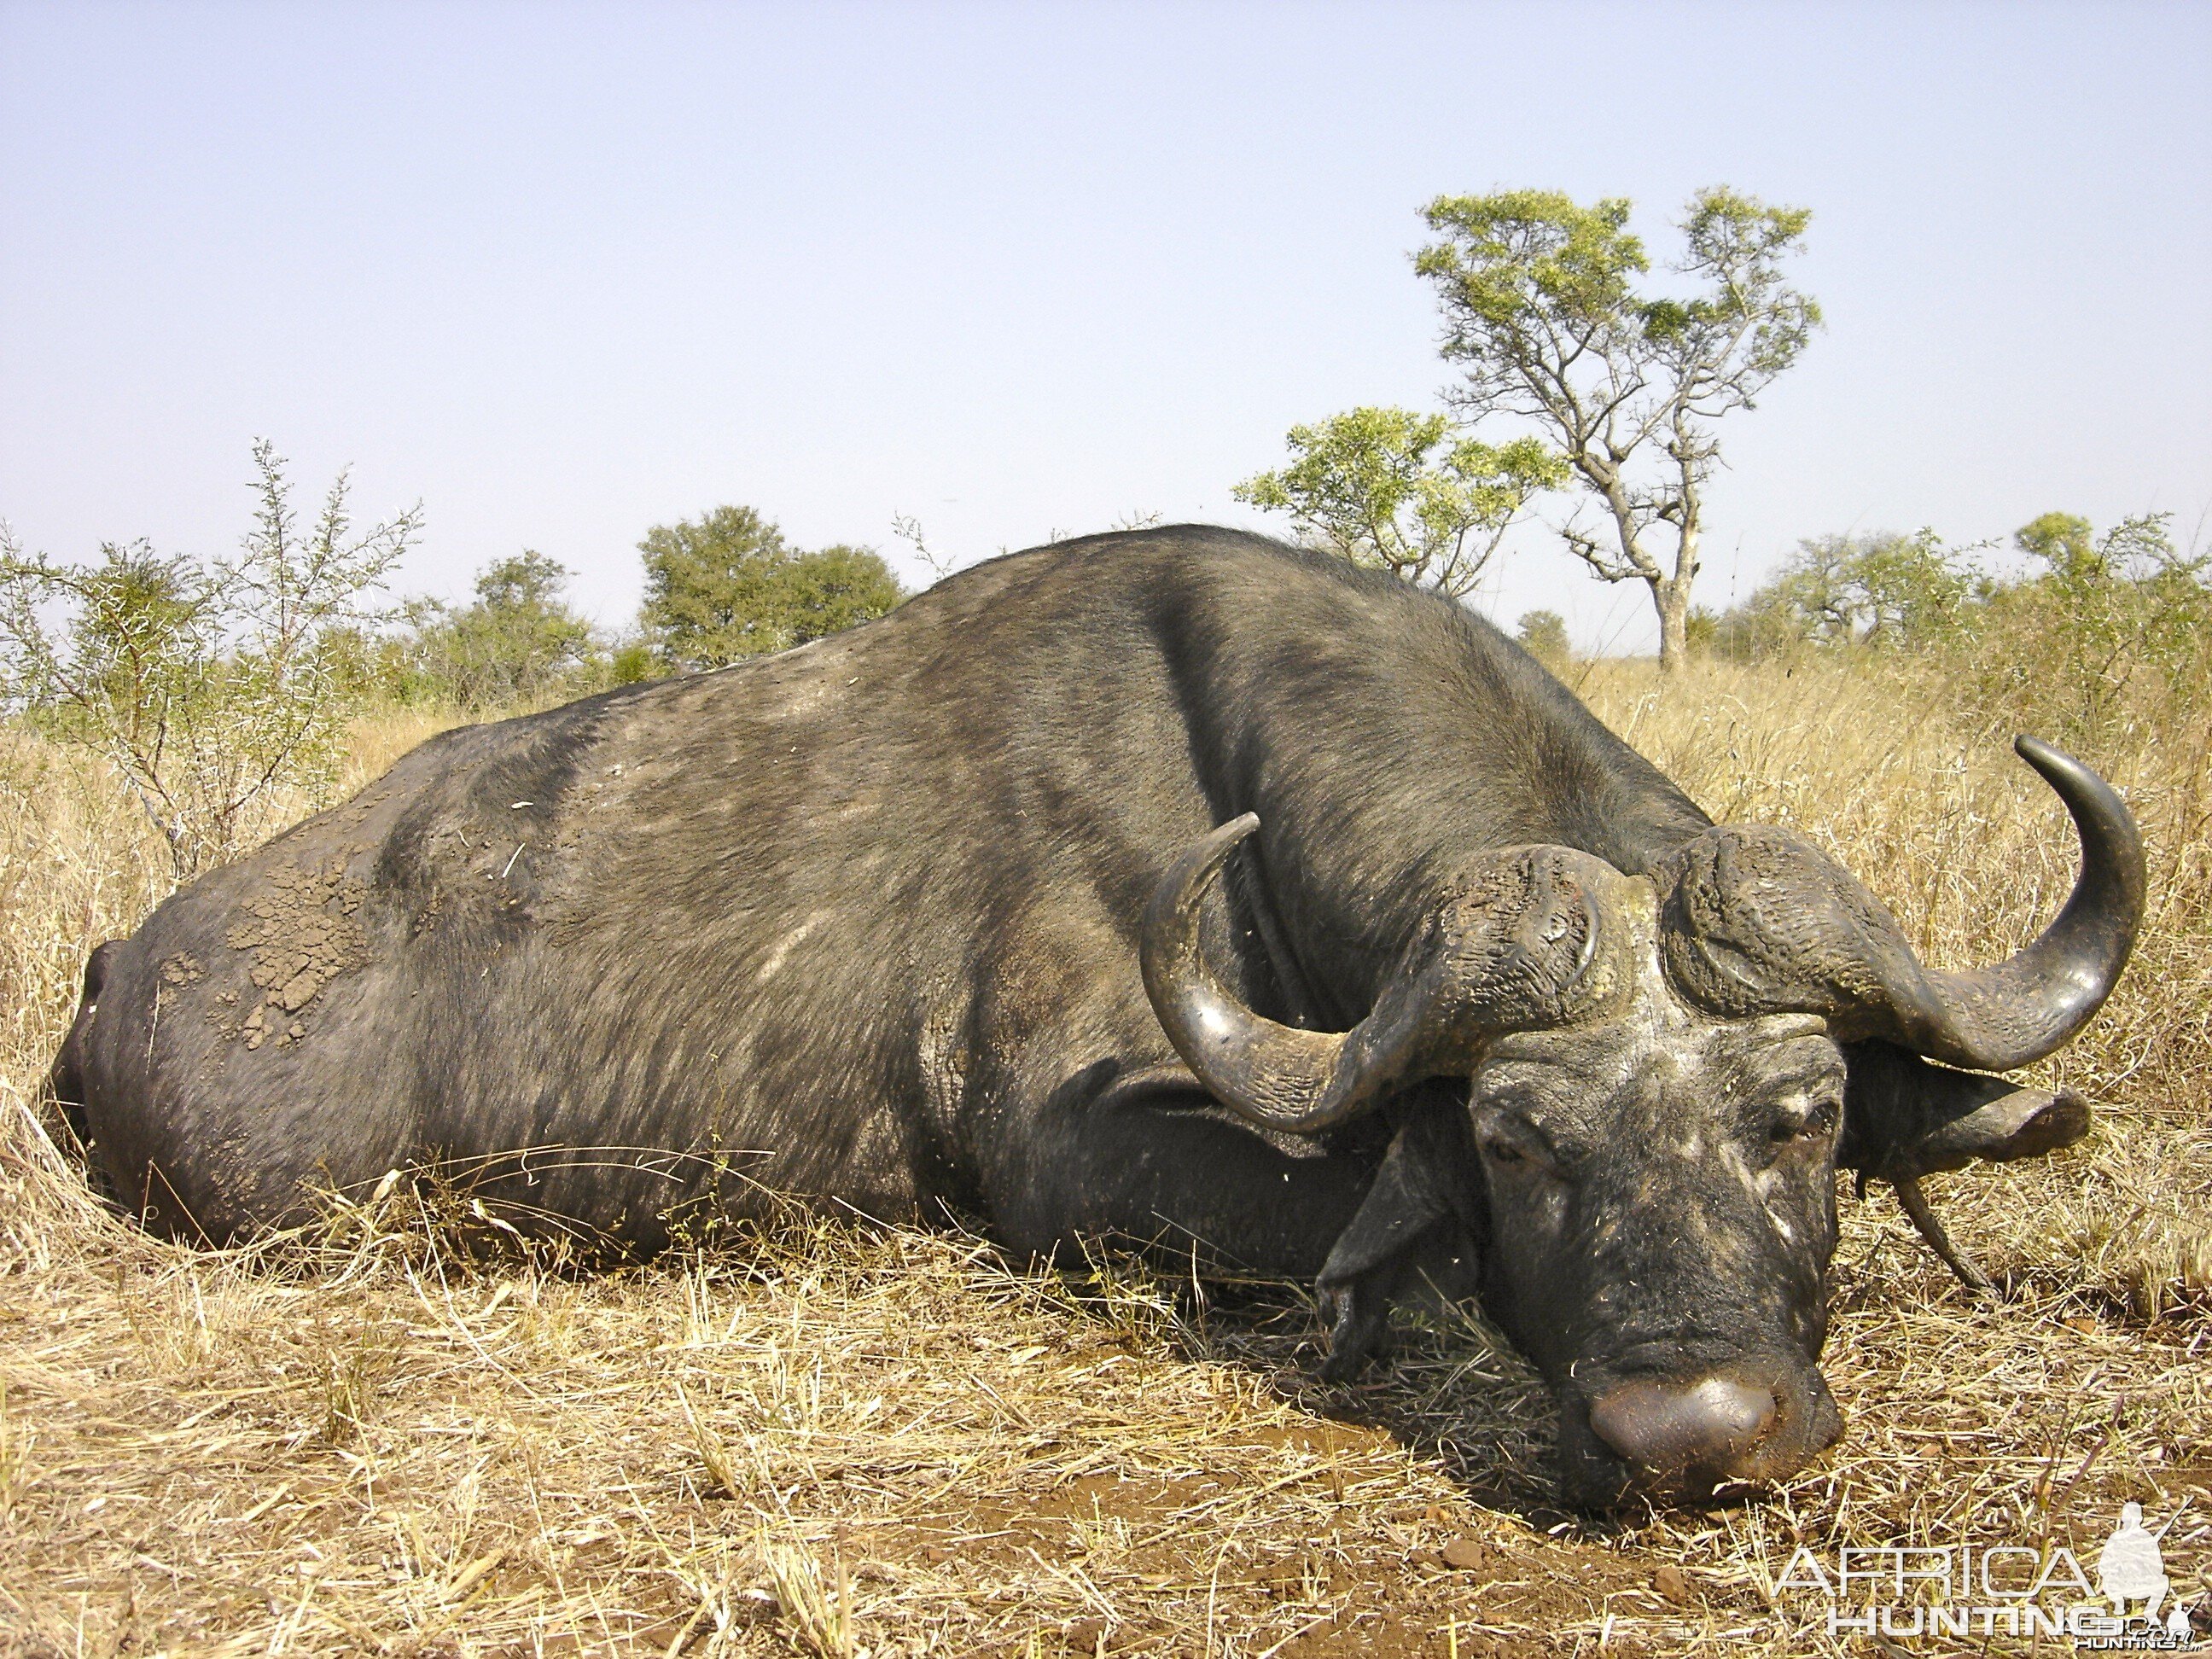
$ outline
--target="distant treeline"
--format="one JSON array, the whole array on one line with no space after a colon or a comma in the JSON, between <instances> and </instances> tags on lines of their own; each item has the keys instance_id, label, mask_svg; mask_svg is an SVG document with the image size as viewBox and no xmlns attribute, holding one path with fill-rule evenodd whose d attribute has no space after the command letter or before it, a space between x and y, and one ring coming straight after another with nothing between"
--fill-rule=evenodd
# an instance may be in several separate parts
<instances>
[{"instance_id":1,"label":"distant treeline","mask_svg":"<svg viewBox=\"0 0 2212 1659\"><path fill-rule=\"evenodd\" d=\"M179 879L236 853L294 811L293 799L328 799L342 772L348 720L374 705L416 705L480 714L517 711L664 674L702 671L805 642L888 612L906 597L885 561L866 547L795 548L754 507L733 505L648 530L640 542L646 597L633 626L618 633L599 630L570 606L562 564L527 549L483 568L470 601L379 603L388 575L420 534L419 507L362 530L349 517L343 473L311 520L295 511L282 458L259 443L254 523L232 558L161 555L144 542L103 544L95 561L70 565L22 550L0 523L0 706L46 738L101 758L168 842ZM2021 527L2005 571L1984 568L1991 545L1950 546L1933 532L1824 537L1804 542L1771 580L1726 612L1690 611L1686 653L1789 666L1807 653L1911 676L1910 696L2088 750L2121 736L2197 749L2212 744L2212 556L2176 550L2163 514L2129 519L2099 535L2085 519L2051 512ZM1523 617L1520 637L1556 668L1571 666L1565 629L1554 612ZM942 572L912 525L899 531ZM1322 542L1358 562L1374 562L1336 539Z\"/></svg>"},{"instance_id":2,"label":"distant treeline","mask_svg":"<svg viewBox=\"0 0 2212 1659\"><path fill-rule=\"evenodd\" d=\"M709 669L799 644L886 613L905 596L886 561L869 548L840 544L810 551L789 545L778 526L751 507L725 505L693 520L651 528L641 542L647 594L634 628L617 634L594 628L572 609L567 597L568 568L532 550L495 561L479 572L471 602L459 606L425 598L405 602L398 629L357 636L353 671L368 691L396 703L438 703L472 711L508 708L672 673Z\"/></svg>"},{"instance_id":3,"label":"distant treeline","mask_svg":"<svg viewBox=\"0 0 2212 1659\"><path fill-rule=\"evenodd\" d=\"M2053 511L2014 532L2002 568L1990 568L1998 543L1952 546L1931 531L1822 537L1803 542L1772 579L1728 611L1694 612L1690 632L1693 648L1707 656L1788 667L1810 656L1856 663L1870 672L1899 672L1958 707L2086 749L2156 731L2199 747L2212 744L2212 552L2177 549L2165 514L2131 517L2099 533L2085 518Z\"/></svg>"},{"instance_id":4,"label":"distant treeline","mask_svg":"<svg viewBox=\"0 0 2212 1659\"><path fill-rule=\"evenodd\" d=\"M167 842L178 880L233 856L308 803L330 799L343 772L348 722L374 705L425 705L474 714L508 713L659 675L705 670L805 642L887 612L905 596L885 561L865 547L795 548L755 508L733 505L648 531L640 544L647 595L633 628L603 633L571 608L562 565L528 549L484 567L463 605L424 598L382 603L386 580L422 532L420 506L363 530L352 520L343 471L312 518L295 508L284 460L265 440L254 445L257 504L252 525L232 557L161 554L145 541L102 544L95 560L70 564L22 549L0 521L0 707L42 738L105 763Z\"/></svg>"}]
</instances>

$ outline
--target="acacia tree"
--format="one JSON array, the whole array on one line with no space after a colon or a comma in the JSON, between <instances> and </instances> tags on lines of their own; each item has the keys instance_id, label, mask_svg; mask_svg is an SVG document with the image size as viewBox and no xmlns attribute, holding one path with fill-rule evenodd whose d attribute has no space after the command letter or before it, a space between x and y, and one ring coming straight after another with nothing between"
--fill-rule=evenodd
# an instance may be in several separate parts
<instances>
[{"instance_id":1,"label":"acacia tree","mask_svg":"<svg viewBox=\"0 0 2212 1659\"><path fill-rule=\"evenodd\" d=\"M1563 532L1570 548L1602 580L1645 582L1658 613L1662 666L1673 670L1683 664L1692 592L1698 571L1707 483L1721 454L1713 423L1734 409L1752 407L1757 394L1795 361L1820 319L1816 303L1784 281L1783 261L1801 247L1808 210L1773 207L1720 185L1696 193L1680 225L1685 252L1672 269L1693 286L1688 298L1643 293L1635 283L1651 268L1641 240L1627 228L1631 203L1613 198L1584 208L1560 192L1529 191L1437 198L1425 216L1440 240L1416 254L1416 269L1435 284L1447 323L1443 354L1466 371L1447 398L1470 421L1498 415L1532 422L1558 448L1576 479L1599 503L1607 522L1601 532L1571 519Z\"/></svg>"},{"instance_id":2,"label":"acacia tree","mask_svg":"<svg viewBox=\"0 0 2212 1659\"><path fill-rule=\"evenodd\" d=\"M99 562L74 567L24 553L0 526L0 702L27 710L51 736L98 751L127 785L167 844L178 881L240 853L281 815L288 793L325 799L339 776L346 727L358 701L343 670L340 642L385 618L373 600L386 575L421 533L420 505L362 532L348 508L349 476L341 471L311 524L293 508L284 460L266 440L255 442L257 512L235 560L162 556L144 542L102 544Z\"/></svg>"},{"instance_id":3,"label":"acacia tree","mask_svg":"<svg viewBox=\"0 0 2212 1659\"><path fill-rule=\"evenodd\" d=\"M1293 460L1281 471L1262 473L1233 487L1234 497L1264 509L1288 512L1297 528L1356 563L1382 569L1457 599L1471 591L1510 524L1535 492L1566 483L1566 467L1539 440L1523 437L1497 447L1464 437L1450 441L1450 422L1443 414L1420 415L1399 408L1362 407L1287 434Z\"/></svg>"}]
</instances>

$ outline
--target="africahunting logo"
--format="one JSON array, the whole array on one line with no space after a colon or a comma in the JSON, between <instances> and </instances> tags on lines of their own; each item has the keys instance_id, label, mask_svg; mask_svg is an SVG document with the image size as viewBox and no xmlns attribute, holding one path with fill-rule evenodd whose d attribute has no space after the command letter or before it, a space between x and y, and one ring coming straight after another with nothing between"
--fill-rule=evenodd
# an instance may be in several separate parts
<instances>
[{"instance_id":1,"label":"africahunting logo","mask_svg":"<svg viewBox=\"0 0 2212 1659\"><path fill-rule=\"evenodd\" d=\"M2199 1644L2189 1602L2171 1576L2166 1541L2180 1513L2155 1531L2146 1527L2139 1504L2124 1504L2117 1524L2094 1560L2094 1579L2070 1548L2002 1545L1839 1547L1827 1560L1804 1546L1793 1553L1776 1583L1780 1595L1826 1601L1826 1629L1831 1635L2071 1638L2079 1650L2091 1651L2180 1651ZM2212 1617L2212 1602L2196 1610Z\"/></svg>"}]
</instances>

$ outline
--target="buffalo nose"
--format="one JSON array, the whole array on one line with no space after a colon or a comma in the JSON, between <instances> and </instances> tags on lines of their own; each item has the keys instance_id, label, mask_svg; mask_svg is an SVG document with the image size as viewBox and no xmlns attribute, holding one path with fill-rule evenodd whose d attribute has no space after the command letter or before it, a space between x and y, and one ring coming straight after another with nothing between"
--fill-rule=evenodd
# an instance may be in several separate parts
<instances>
[{"instance_id":1,"label":"buffalo nose","mask_svg":"<svg viewBox=\"0 0 2212 1659\"><path fill-rule=\"evenodd\" d=\"M1590 1427L1613 1450L1632 1463L1665 1472L1694 1468L1723 1474L1757 1444L1777 1417L1778 1403L1770 1389L1711 1376L1688 1387L1654 1379L1633 1381L1612 1389L1590 1404Z\"/></svg>"}]
</instances>

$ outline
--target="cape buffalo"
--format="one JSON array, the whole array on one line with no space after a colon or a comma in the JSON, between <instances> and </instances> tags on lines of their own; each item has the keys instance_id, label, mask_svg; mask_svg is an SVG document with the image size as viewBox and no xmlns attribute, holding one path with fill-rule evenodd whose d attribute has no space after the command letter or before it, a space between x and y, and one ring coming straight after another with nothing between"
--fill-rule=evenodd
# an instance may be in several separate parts
<instances>
[{"instance_id":1,"label":"cape buffalo","mask_svg":"<svg viewBox=\"0 0 2212 1659\"><path fill-rule=\"evenodd\" d=\"M740 1211L769 1188L902 1217L955 1206L1025 1254L1099 1237L1159 1243L1243 1271L1317 1278L1334 1322L1331 1368L1353 1366L1414 1281L1479 1297L1559 1395L1565 1490L1586 1504L1789 1474L1841 1431L1819 1370L1839 1165L1893 1181L1939 1243L1915 1182L1926 1170L2051 1150L2086 1132L2084 1104L1987 1077L2050 1054L2092 1017L2123 969L2143 902L2141 844L2119 797L2078 762L2028 738L2017 746L2070 810L2084 849L2078 885L2046 933L2005 963L1971 973L1926 969L1881 903L1808 842L1775 829L1719 827L1516 647L1458 605L1322 556L1224 529L1176 527L1066 542L975 567L868 625L775 656L435 738L356 797L179 891L131 939L100 946L55 1073L116 1194L155 1226L215 1240L301 1218L315 1193L438 1162L473 1170L485 1200L649 1250L682 1211Z\"/></svg>"}]
</instances>

